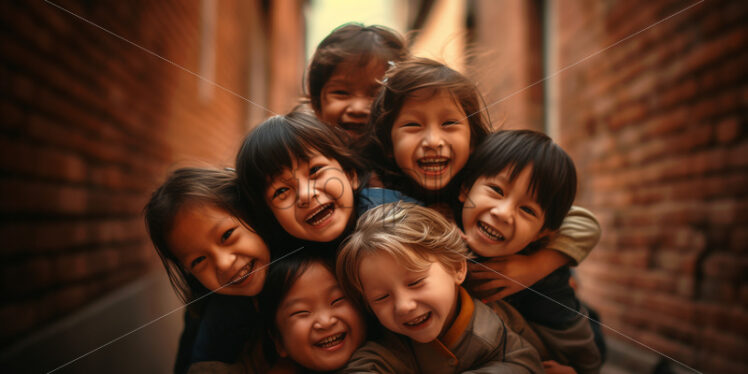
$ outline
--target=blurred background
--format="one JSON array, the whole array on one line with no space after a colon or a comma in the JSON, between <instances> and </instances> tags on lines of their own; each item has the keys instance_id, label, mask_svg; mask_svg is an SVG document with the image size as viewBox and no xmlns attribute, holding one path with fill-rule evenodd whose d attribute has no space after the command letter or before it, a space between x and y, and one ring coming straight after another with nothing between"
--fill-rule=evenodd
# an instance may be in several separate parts
<instances>
[{"instance_id":1,"label":"blurred background","mask_svg":"<svg viewBox=\"0 0 748 374\"><path fill-rule=\"evenodd\" d=\"M182 0L144 1L33 0L0 2L0 114L0 321L0 369L4 372L48 372L75 360L57 372L170 372L183 313L145 232L141 211L151 191L176 167L191 165L231 166L241 138L265 117L290 110L301 96L305 65L316 44L337 25L350 21L383 24L409 35L414 53L443 60L478 81L495 126L545 130L571 154L579 171L580 187L576 204L592 209L603 225L602 241L577 271L580 297L600 313L609 349L605 373L689 372L748 373L748 137L748 1L705 0L426 0L353 2L313 0Z\"/></svg>"}]
</instances>

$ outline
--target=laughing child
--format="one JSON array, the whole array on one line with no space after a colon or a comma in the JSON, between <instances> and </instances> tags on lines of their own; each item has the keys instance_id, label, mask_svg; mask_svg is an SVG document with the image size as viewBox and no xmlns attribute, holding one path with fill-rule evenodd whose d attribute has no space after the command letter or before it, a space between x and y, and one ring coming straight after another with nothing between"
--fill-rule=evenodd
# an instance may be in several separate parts
<instances>
[{"instance_id":1,"label":"laughing child","mask_svg":"<svg viewBox=\"0 0 748 374\"><path fill-rule=\"evenodd\" d=\"M354 354L343 373L377 372L382 373L458 373L481 369L495 373L542 373L542 368L537 351L512 330L486 305L470 296L460 285L466 276L467 251L457 228L435 211L412 204L400 202L378 206L361 216L354 232L347 240L338 256L336 270L347 295L374 313L381 324L388 330L379 338L368 342Z\"/></svg>"},{"instance_id":2,"label":"laughing child","mask_svg":"<svg viewBox=\"0 0 748 374\"><path fill-rule=\"evenodd\" d=\"M544 263L537 264L532 254L538 251L548 251L557 256L565 255L544 248L549 238L557 234L563 220L565 226L564 237L577 243L570 248L576 248L585 240L593 242L581 244L591 248L597 240L589 237L590 229L580 226L589 222L590 213L581 212L579 218L569 212L576 193L577 180L575 167L570 157L545 134L527 130L508 130L490 134L475 151L465 170L466 174L459 198L463 204L458 220L464 231L465 239L470 250L480 257L469 273L473 280L471 290L477 293L502 287L500 282L514 282L521 290L504 299L516 308L528 322L536 324L540 335L551 348L557 349L556 360L573 367L579 372L596 372L601 364L600 353L594 342L593 332L584 311L569 284L570 271L568 265L558 266L552 271L543 270ZM515 279L488 267L510 258L515 266L524 267L522 274L549 274L538 280Z\"/></svg>"}]
</instances>

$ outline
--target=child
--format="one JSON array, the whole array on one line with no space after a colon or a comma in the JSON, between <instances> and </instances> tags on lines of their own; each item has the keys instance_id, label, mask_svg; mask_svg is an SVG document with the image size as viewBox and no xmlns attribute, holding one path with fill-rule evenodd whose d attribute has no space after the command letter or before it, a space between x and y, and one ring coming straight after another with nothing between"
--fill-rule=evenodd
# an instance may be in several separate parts
<instances>
[{"instance_id":1,"label":"child","mask_svg":"<svg viewBox=\"0 0 748 374\"><path fill-rule=\"evenodd\" d=\"M270 254L265 243L240 216L235 172L226 170L183 168L173 172L162 186L155 191L144 210L146 225L154 246L161 259L174 289L184 302L190 304L191 313L186 314L186 326L182 337L175 371L183 372L190 363L205 361L234 362L245 342L257 336L252 316L257 314L253 298L262 289Z\"/></svg>"},{"instance_id":2,"label":"child","mask_svg":"<svg viewBox=\"0 0 748 374\"><path fill-rule=\"evenodd\" d=\"M489 132L489 125L481 106L482 100L479 92L473 83L461 74L438 62L423 58L418 58L398 63L386 73L382 88L373 103L369 131L374 136L367 148L368 158L373 164L373 168L386 187L392 188L430 204L437 203L450 203L456 197L460 182L459 173L468 160L471 152Z\"/></svg>"},{"instance_id":3,"label":"child","mask_svg":"<svg viewBox=\"0 0 748 374\"><path fill-rule=\"evenodd\" d=\"M278 237L277 227L281 227L288 234L304 243L330 243L329 248L335 249L337 241L355 220L356 192L365 180L367 174L358 160L331 128L321 123L313 116L299 112L293 112L285 116L276 116L268 119L247 136L238 154L236 164L242 191L260 216L269 217L257 228L264 237ZM299 245L292 245L287 249L295 249Z\"/></svg>"},{"instance_id":4,"label":"child","mask_svg":"<svg viewBox=\"0 0 748 374\"><path fill-rule=\"evenodd\" d=\"M532 254L540 249L553 256L564 256L559 251L569 254L572 258L580 259L574 251L580 247L592 248L598 239L590 236L591 228L575 227L574 223L589 224L591 213L582 214L581 218L568 214L576 192L576 172L573 162L566 153L544 134L526 130L515 130L492 133L475 151L465 171L465 180L459 198L464 203L461 213L461 221L468 247L484 261L496 263L508 258L513 259L521 274L529 276L529 281L522 277L516 287L532 287L505 298L529 321L548 328L538 332L557 332L552 339L558 340L550 345L557 347L567 361L580 372L599 370L600 355L593 341L593 334L588 322L580 312L580 305L569 285L569 265L548 264ZM500 275L482 265L476 265L470 276L479 280L496 279L500 282L517 281L506 275ZM559 229L563 221L567 227L563 237L568 241L556 241L562 246L556 251L542 248L546 240ZM497 288L498 283L491 281L476 289Z\"/></svg>"},{"instance_id":5,"label":"child","mask_svg":"<svg viewBox=\"0 0 748 374\"><path fill-rule=\"evenodd\" d=\"M307 75L307 92L312 107L318 118L329 125L343 129L353 139L360 138L368 121L372 100L380 86L379 82L390 63L404 60L408 54L407 46L401 37L394 31L377 25L365 26L354 23L347 23L333 30L318 46L312 58Z\"/></svg>"},{"instance_id":6,"label":"child","mask_svg":"<svg viewBox=\"0 0 748 374\"><path fill-rule=\"evenodd\" d=\"M366 334L366 327L361 312L344 295L334 275L333 262L312 252L303 252L289 257L273 264L268 274L266 288L260 297L264 320L279 356L290 359L298 365L297 371L303 371L301 367L315 371L326 371L337 370L345 365L353 353L364 341Z\"/></svg>"},{"instance_id":7,"label":"child","mask_svg":"<svg viewBox=\"0 0 748 374\"><path fill-rule=\"evenodd\" d=\"M412 204L399 202L379 206L364 214L339 254L336 268L338 277L347 294L373 311L380 323L389 330L379 339L367 343L355 353L343 372L452 373L481 369L491 373L543 372L538 355L534 348L504 325L503 321L484 304L470 297L460 285L465 278L467 251L456 227L435 211Z\"/></svg>"}]
</instances>

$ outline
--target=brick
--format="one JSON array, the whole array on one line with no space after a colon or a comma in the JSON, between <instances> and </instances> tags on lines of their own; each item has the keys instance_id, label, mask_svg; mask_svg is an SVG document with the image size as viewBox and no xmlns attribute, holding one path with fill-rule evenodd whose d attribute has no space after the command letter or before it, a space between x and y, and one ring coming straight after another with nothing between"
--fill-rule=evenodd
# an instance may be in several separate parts
<instances>
[{"instance_id":1,"label":"brick","mask_svg":"<svg viewBox=\"0 0 748 374\"><path fill-rule=\"evenodd\" d=\"M726 252L717 252L711 254L704 259L703 268L703 273L711 278L737 281L741 280L748 270L748 258L734 253Z\"/></svg>"},{"instance_id":2,"label":"brick","mask_svg":"<svg viewBox=\"0 0 748 374\"><path fill-rule=\"evenodd\" d=\"M734 142L739 139L740 135L741 129L738 119L734 118L729 118L724 120L717 125L716 132L716 137L719 142L723 144L729 144ZM748 155L745 156L748 158Z\"/></svg>"}]
</instances>

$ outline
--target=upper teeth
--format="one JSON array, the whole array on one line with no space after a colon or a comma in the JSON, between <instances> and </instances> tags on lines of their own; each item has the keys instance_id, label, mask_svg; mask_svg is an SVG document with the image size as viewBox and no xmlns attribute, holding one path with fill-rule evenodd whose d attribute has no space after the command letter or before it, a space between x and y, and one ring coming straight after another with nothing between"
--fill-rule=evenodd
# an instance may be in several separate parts
<instances>
[{"instance_id":1,"label":"upper teeth","mask_svg":"<svg viewBox=\"0 0 748 374\"><path fill-rule=\"evenodd\" d=\"M422 322L428 318L429 314L430 313L427 313L415 319L405 323L407 325L416 325Z\"/></svg>"},{"instance_id":2,"label":"upper teeth","mask_svg":"<svg viewBox=\"0 0 748 374\"><path fill-rule=\"evenodd\" d=\"M254 260L243 267L242 268L237 275L233 280L228 283L230 284L234 284L239 283L246 279L251 273L250 271L253 266L254 262Z\"/></svg>"},{"instance_id":3,"label":"upper teeth","mask_svg":"<svg viewBox=\"0 0 748 374\"><path fill-rule=\"evenodd\" d=\"M332 210L328 213L321 216L317 217L318 214L327 208L332 204L324 204L316 209L313 213L309 215L306 221L312 225L314 225L318 224L332 214Z\"/></svg>"},{"instance_id":4,"label":"upper teeth","mask_svg":"<svg viewBox=\"0 0 748 374\"><path fill-rule=\"evenodd\" d=\"M343 339L344 333L338 333L340 334L333 335L326 338L315 344L322 346L329 345L330 345L335 342L336 342Z\"/></svg>"},{"instance_id":5,"label":"upper teeth","mask_svg":"<svg viewBox=\"0 0 748 374\"><path fill-rule=\"evenodd\" d=\"M492 227L488 225L481 222L479 222L478 227L486 234L491 238L498 241L504 239L504 236L498 231Z\"/></svg>"}]
</instances>

